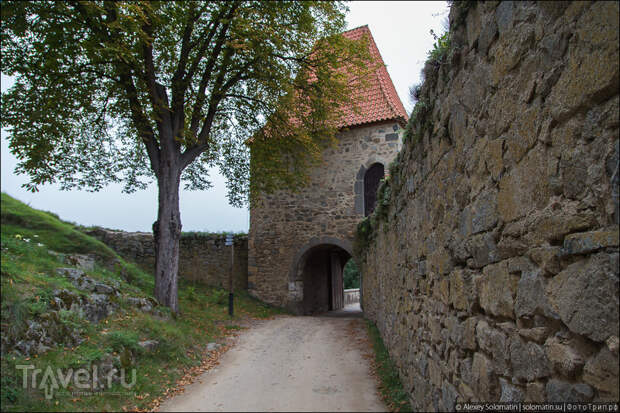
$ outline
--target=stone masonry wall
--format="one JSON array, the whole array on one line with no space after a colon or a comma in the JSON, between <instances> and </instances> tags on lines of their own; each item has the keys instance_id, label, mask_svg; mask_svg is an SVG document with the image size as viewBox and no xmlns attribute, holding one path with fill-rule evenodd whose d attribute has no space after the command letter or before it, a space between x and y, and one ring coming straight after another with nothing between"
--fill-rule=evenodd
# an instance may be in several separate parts
<instances>
[{"instance_id":1,"label":"stone masonry wall","mask_svg":"<svg viewBox=\"0 0 620 413\"><path fill-rule=\"evenodd\" d=\"M231 252L230 247L225 246L225 235L183 233L180 242L179 277L188 280L195 280L210 285L228 289L231 258ZM87 234L96 237L118 253L122 257L135 263L148 272L153 274L155 266L155 254L152 233L115 231L101 228L96 228L86 232ZM247 263L248 255L246 235L234 235L235 258L233 276L234 290L247 289Z\"/></svg>"},{"instance_id":2,"label":"stone masonry wall","mask_svg":"<svg viewBox=\"0 0 620 413\"><path fill-rule=\"evenodd\" d=\"M585 401L618 400L619 273L618 232L619 75L618 2L479 2L467 10L456 2L450 13L453 53L444 69L425 68L427 82L436 76L428 94L430 126L418 142L408 141L399 156L399 167L391 178L391 198L386 218L378 224L363 253L363 301L365 314L377 324L416 410L452 410L458 401Z\"/></svg>"},{"instance_id":3,"label":"stone masonry wall","mask_svg":"<svg viewBox=\"0 0 620 413\"><path fill-rule=\"evenodd\" d=\"M324 164L310 171L311 184L297 193L283 191L264 196L262 205L253 205L251 209L249 238L248 281L249 291L258 298L275 305L287 307L300 298L303 291L303 283L299 280L289 280L289 274L295 263L296 255L313 240L318 242L336 240L343 246L351 245L357 223L363 216L363 178L365 169L378 161L386 166L393 160L400 148L402 130L396 121L353 128L338 134L338 145L323 152Z\"/></svg>"}]
</instances>

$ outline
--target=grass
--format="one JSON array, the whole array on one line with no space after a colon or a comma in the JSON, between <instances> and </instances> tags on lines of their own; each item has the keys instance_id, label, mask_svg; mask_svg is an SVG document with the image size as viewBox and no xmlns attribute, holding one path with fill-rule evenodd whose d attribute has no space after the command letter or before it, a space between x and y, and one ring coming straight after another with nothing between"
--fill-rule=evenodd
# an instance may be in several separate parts
<instances>
[{"instance_id":1,"label":"grass","mask_svg":"<svg viewBox=\"0 0 620 413\"><path fill-rule=\"evenodd\" d=\"M375 354L375 364L376 372L380 382L379 391L384 401L393 412L411 412L412 410L409 400L409 394L404 390L398 374L397 367L391 359L377 328L371 321L366 319L369 336L371 340Z\"/></svg>"},{"instance_id":2,"label":"grass","mask_svg":"<svg viewBox=\"0 0 620 413\"><path fill-rule=\"evenodd\" d=\"M61 221L54 214L33 209L2 192L1 239L2 337L20 338L26 331L30 320L39 320L50 316L50 303L55 289L67 289L83 295L87 294L77 289L65 278L55 274L55 268L63 266L56 255L49 252L92 254L100 258L98 262L114 260L118 263L112 270L96 266L93 271L87 271L88 276L100 282L114 281L120 285L119 310L98 323L92 324L70 311L59 311L58 316L62 330L58 335L61 341L64 334L76 329L85 340L81 345L72 348L59 345L38 356L22 357L14 353L1 354L1 402L3 411L119 411L124 409L146 409L191 370L202 364L206 345L238 330L242 320L248 317L266 318L281 312L254 299L245 292L235 292L235 318L228 317L227 291L182 280L179 285L180 314L174 318L166 308L159 308L160 314L143 313L128 304L127 297L152 297L153 277L120 257L103 243L80 232L75 225ZM48 367L66 372L70 368L88 368L110 355L119 356L122 366L136 369L136 384L128 390L117 383L102 393L90 392L71 387L58 389L51 399L45 399L44 388L22 388L22 372L18 365L31 365L44 370ZM147 352L137 344L143 340L158 340L157 349Z\"/></svg>"}]
</instances>

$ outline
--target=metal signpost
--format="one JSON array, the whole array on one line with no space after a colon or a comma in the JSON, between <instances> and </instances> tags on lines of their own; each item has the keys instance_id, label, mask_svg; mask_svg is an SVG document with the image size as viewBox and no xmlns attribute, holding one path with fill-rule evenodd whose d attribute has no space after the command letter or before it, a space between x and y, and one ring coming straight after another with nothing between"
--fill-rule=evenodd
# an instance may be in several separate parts
<instances>
[{"instance_id":1,"label":"metal signpost","mask_svg":"<svg viewBox=\"0 0 620 413\"><path fill-rule=\"evenodd\" d=\"M229 298L228 302L229 306L229 314L232 318L233 314L233 280L234 258L234 249L233 234L227 234L226 237L225 246L231 246L231 264L229 278Z\"/></svg>"}]
</instances>

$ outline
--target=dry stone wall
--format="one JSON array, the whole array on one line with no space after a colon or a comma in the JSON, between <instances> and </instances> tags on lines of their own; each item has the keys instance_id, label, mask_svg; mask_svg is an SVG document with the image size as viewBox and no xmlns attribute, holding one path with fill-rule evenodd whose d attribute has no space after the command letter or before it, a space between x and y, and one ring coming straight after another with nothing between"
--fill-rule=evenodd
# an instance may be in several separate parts
<instances>
[{"instance_id":1,"label":"dry stone wall","mask_svg":"<svg viewBox=\"0 0 620 413\"><path fill-rule=\"evenodd\" d=\"M231 260L231 248L225 245L225 235L215 234L185 233L181 235L179 254L179 277L187 280L198 281L209 285L228 288ZM87 231L87 234L96 237L114 250L124 258L134 262L149 273L153 273L155 266L155 254L152 233L115 231L101 228L95 228ZM234 255L233 283L236 290L247 289L247 263L248 255L246 235L234 235Z\"/></svg>"},{"instance_id":2,"label":"dry stone wall","mask_svg":"<svg viewBox=\"0 0 620 413\"><path fill-rule=\"evenodd\" d=\"M619 63L618 2L478 2L468 9L457 4L451 9L452 44L447 63L438 68L426 65L426 90L421 94L430 108L420 138L408 141L399 155L399 165L390 182L390 200L385 219L379 219L363 251L363 303L366 316L376 322L416 410L452 410L458 401L585 401L618 400L619 255L618 250Z\"/></svg>"}]
</instances>

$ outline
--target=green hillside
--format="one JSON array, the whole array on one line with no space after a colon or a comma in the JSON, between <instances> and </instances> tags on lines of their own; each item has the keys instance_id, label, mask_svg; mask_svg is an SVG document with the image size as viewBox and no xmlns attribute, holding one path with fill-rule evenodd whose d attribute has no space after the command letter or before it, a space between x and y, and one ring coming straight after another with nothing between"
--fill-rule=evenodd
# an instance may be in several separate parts
<instances>
[{"instance_id":1,"label":"green hillside","mask_svg":"<svg viewBox=\"0 0 620 413\"><path fill-rule=\"evenodd\" d=\"M227 314L227 292L198 284L181 283L179 287L180 315L174 317L152 298L153 277L120 257L103 243L80 232L75 225L61 221L55 214L33 209L2 192L1 201L1 277L2 297L1 320L2 355L1 401L3 411L43 410L50 411L83 410L92 411L148 408L190 370L197 371L196 366L204 365L207 344L220 341L229 331L238 329L239 317L268 317L279 312L241 293L236 294L236 316L232 321ZM86 369L104 382L84 388L74 374L65 386L56 373L58 369L66 377L70 370ZM131 369L136 371L136 383L127 387L122 386L131 382ZM29 374L26 389L22 384L25 371ZM40 369L33 386L32 371ZM127 372L124 382L120 376L121 369ZM49 366L54 377L45 376ZM210 344L209 350L216 348L217 344Z\"/></svg>"}]
</instances>

